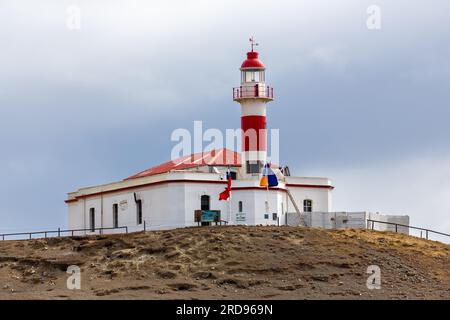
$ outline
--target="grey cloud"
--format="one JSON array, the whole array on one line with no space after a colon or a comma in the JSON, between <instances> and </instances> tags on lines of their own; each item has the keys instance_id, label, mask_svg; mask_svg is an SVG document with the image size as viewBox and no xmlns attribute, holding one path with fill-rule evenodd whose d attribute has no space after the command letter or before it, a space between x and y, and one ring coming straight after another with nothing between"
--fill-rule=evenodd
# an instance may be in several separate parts
<instances>
[{"instance_id":1,"label":"grey cloud","mask_svg":"<svg viewBox=\"0 0 450 320\"><path fill-rule=\"evenodd\" d=\"M450 22L445 15L450 9L449 1L377 1L382 10L382 30L369 32L365 27L366 9L371 1L344 1L222 2L216 1L178 2L116 1L46 1L38 3L21 0L2 2L0 13L0 70L0 146L2 151L0 191L2 229L57 226L66 223L65 192L83 186L117 180L170 158L170 132L179 127L191 128L193 120L204 120L204 126L222 129L239 126L239 108L230 98L231 86L239 85L238 68L246 52L248 35L254 34L260 43L259 51L267 67L268 82L275 87L276 100L268 106L269 127L281 129L281 159L301 175L318 175L323 173L336 178L337 190L352 190L352 186L362 174L351 168L368 167L385 176L404 159L419 158L427 153L436 157L448 151L449 84L449 38ZM65 8L70 4L78 4L82 10L82 30L70 32L65 26ZM399 196L398 202L389 201L392 210L403 207L415 218L421 213ZM336 200L342 210L355 207L351 198L338 191ZM381 198L390 192L389 188L365 189L367 200L375 191ZM432 215L435 226L445 214L436 208L436 215ZM434 175L437 169L431 166L420 168ZM446 182L437 180L443 190L447 190ZM417 196L422 190L410 189Z\"/></svg>"}]
</instances>

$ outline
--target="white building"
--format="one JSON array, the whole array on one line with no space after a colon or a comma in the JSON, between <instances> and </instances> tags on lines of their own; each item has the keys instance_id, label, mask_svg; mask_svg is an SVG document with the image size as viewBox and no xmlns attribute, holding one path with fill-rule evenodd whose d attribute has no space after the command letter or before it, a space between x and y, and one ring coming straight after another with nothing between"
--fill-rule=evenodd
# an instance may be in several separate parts
<instances>
[{"instance_id":1,"label":"white building","mask_svg":"<svg viewBox=\"0 0 450 320\"><path fill-rule=\"evenodd\" d=\"M186 156L157 166L120 181L98 186L83 188L68 194L69 229L89 229L127 226L130 231L146 229L164 229L211 224L206 215L202 215L199 210L206 212L217 210L215 219L233 224L260 225L288 224L287 212L323 212L328 213L332 211L332 194L333 186L328 178L291 177L286 170L274 169L279 180L279 186L267 189L260 186L261 170L267 159L266 140L266 104L273 100L273 89L265 84L265 67L253 50L247 53L247 58L241 65L241 85L233 90L233 100L241 104L241 126L244 133L241 153L223 149ZM219 201L218 197L227 185L224 175L229 166L233 174L231 197L230 201ZM202 217L202 221L197 220Z\"/></svg>"},{"instance_id":2,"label":"white building","mask_svg":"<svg viewBox=\"0 0 450 320\"><path fill-rule=\"evenodd\" d=\"M268 190L259 186L259 174L249 176L242 173L240 154L225 149L197 155L201 158L195 163L188 163L197 156L185 157L165 163L118 182L93 187L83 188L68 194L67 202L69 211L69 229L107 228L121 226L128 226L130 231L143 229L144 220L147 229L166 229L199 225L195 220L195 210L220 210L220 219L234 224L269 225L286 224L286 212L296 211L287 193L288 187L296 202L304 204L306 210L329 211L331 206L331 192L333 188L329 180L325 178L286 177L279 181L279 186ZM232 172L236 173L236 180L232 181L232 195L230 201L219 201L218 196L224 189L227 183L224 179L224 172L228 169L221 159L231 157L237 160L230 166Z\"/></svg>"}]
</instances>

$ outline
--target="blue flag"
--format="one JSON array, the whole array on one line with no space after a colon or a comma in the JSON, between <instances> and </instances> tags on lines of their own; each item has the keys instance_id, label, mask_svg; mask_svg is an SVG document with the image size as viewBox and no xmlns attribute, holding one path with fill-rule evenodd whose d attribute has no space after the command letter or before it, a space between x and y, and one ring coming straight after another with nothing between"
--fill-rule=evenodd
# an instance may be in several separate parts
<instances>
[{"instance_id":1,"label":"blue flag","mask_svg":"<svg viewBox=\"0 0 450 320\"><path fill-rule=\"evenodd\" d=\"M278 186L278 180L274 171L270 168L270 164L268 163L266 164L265 165L263 171L263 177L264 175L267 179L268 187L273 187Z\"/></svg>"}]
</instances>

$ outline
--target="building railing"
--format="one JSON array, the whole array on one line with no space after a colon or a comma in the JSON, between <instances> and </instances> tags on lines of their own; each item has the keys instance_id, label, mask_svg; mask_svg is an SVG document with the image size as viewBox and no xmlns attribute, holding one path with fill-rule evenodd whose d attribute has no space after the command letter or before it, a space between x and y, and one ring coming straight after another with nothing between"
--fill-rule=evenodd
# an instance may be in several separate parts
<instances>
[{"instance_id":1,"label":"building railing","mask_svg":"<svg viewBox=\"0 0 450 320\"><path fill-rule=\"evenodd\" d=\"M244 98L264 98L272 100L273 98L273 89L272 87L259 84L255 84L254 86L242 86L233 88L233 100L238 100Z\"/></svg>"},{"instance_id":2,"label":"building railing","mask_svg":"<svg viewBox=\"0 0 450 320\"><path fill-rule=\"evenodd\" d=\"M125 233L128 233L128 226L123 226L121 227L107 227L97 228L75 229L62 229L58 228L57 230L53 230L37 231L32 232L10 233L0 234L0 240L7 240L7 236L8 237L27 236L28 239L33 239L33 235L42 235L46 238L51 237L56 237L67 236L69 235L73 237L77 235L74 233L85 232L89 232L94 233L99 230L99 234L103 234L104 231L109 230L125 230ZM19 239L13 239L16 240L21 240ZM22 240L26 238L23 237Z\"/></svg>"},{"instance_id":3,"label":"building railing","mask_svg":"<svg viewBox=\"0 0 450 320\"><path fill-rule=\"evenodd\" d=\"M394 225L395 227L395 232L398 232L399 227L417 230L424 231L425 231L425 237L428 241L429 235L429 233L432 233L445 236L450 237L450 234L448 234L441 232L424 228L416 227L397 223L374 220L368 219L367 222L367 228L370 229L374 230L375 223L379 223L383 224Z\"/></svg>"}]
</instances>

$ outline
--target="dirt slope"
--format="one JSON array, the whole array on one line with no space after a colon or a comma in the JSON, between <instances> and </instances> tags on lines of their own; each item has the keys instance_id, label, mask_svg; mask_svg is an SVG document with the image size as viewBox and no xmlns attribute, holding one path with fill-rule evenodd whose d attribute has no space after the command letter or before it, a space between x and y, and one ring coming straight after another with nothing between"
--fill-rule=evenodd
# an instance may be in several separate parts
<instances>
[{"instance_id":1,"label":"dirt slope","mask_svg":"<svg viewBox=\"0 0 450 320\"><path fill-rule=\"evenodd\" d=\"M415 238L397 234L363 230L343 230L333 231L288 227L203 227L121 235L21 241L0 241L0 299L90 299L143 298L147 299L196 298L205 299L250 298L285 299L325 298L368 299L372 298L403 299L450 299L450 245ZM368 265L377 265L381 268L382 286L381 290L369 290L366 286ZM66 286L67 275L66 270L69 265L78 265L81 269L81 290L68 290Z\"/></svg>"}]
</instances>

